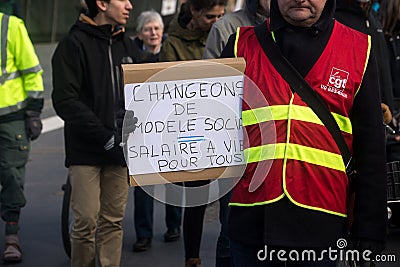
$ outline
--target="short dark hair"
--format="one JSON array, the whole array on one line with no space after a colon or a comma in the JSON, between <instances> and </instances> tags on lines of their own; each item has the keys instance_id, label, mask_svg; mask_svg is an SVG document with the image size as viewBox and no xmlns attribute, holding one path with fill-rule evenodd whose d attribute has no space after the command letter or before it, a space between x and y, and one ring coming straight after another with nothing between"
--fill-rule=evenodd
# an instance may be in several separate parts
<instances>
[{"instance_id":1,"label":"short dark hair","mask_svg":"<svg viewBox=\"0 0 400 267\"><path fill-rule=\"evenodd\" d=\"M226 6L228 2L228 0L188 0L187 2L188 6L192 6L196 11L204 10L208 11L209 10L216 6Z\"/></svg>"},{"instance_id":2,"label":"short dark hair","mask_svg":"<svg viewBox=\"0 0 400 267\"><path fill-rule=\"evenodd\" d=\"M88 10L89 14L90 17L94 18L97 14L99 12L98 9L96 2L96 0L85 0ZM108 3L111 1L109 0L100 0Z\"/></svg>"},{"instance_id":3,"label":"short dark hair","mask_svg":"<svg viewBox=\"0 0 400 267\"><path fill-rule=\"evenodd\" d=\"M187 25L192 18L191 10L191 6L194 10L198 11L202 11L201 10L207 11L215 7L216 6L226 6L228 2L228 0L187 0L187 2L182 5L178 21L179 21L179 24L183 25Z\"/></svg>"}]
</instances>

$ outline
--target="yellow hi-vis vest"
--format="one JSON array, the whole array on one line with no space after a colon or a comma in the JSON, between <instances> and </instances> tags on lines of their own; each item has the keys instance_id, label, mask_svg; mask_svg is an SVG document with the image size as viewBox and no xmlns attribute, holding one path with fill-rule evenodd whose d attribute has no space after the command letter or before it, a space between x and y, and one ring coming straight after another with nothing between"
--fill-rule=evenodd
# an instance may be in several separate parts
<instances>
[{"instance_id":1,"label":"yellow hi-vis vest","mask_svg":"<svg viewBox=\"0 0 400 267\"><path fill-rule=\"evenodd\" d=\"M10 16L0 13L1 32L0 33L0 63L1 67L0 82L0 116L2 116L17 111L26 107L29 98L42 98L44 87L43 88L42 72L43 72L31 41L23 21L15 16Z\"/></svg>"}]
</instances>

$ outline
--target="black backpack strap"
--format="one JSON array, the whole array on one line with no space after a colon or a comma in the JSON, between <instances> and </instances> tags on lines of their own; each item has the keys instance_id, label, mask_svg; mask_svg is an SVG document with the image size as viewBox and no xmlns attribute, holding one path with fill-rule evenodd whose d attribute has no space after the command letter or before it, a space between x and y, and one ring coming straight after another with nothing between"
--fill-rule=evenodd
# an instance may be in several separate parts
<instances>
[{"instance_id":1,"label":"black backpack strap","mask_svg":"<svg viewBox=\"0 0 400 267\"><path fill-rule=\"evenodd\" d=\"M259 42L262 47L264 52L276 69L290 86L314 112L324 124L334 139L341 153L346 168L346 172L350 178L354 171L354 161L339 127L336 121L322 98L314 91L293 66L283 55L274 41L266 23L262 23L254 27L255 33Z\"/></svg>"}]
</instances>

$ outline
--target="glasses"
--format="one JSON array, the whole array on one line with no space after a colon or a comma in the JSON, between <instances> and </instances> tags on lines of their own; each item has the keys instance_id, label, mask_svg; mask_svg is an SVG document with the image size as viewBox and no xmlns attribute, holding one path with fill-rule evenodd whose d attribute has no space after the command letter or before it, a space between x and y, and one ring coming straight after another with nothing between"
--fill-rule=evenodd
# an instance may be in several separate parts
<instances>
[{"instance_id":1,"label":"glasses","mask_svg":"<svg viewBox=\"0 0 400 267\"><path fill-rule=\"evenodd\" d=\"M219 19L220 18L224 15L222 14L217 15L209 14L205 14L204 16L209 20L217 18Z\"/></svg>"}]
</instances>

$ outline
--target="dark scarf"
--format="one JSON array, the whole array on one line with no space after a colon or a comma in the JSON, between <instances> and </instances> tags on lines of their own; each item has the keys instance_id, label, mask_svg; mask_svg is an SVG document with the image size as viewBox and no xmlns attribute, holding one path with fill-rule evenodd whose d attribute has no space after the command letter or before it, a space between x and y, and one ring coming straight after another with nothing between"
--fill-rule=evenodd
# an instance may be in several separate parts
<instances>
[{"instance_id":1,"label":"dark scarf","mask_svg":"<svg viewBox=\"0 0 400 267\"><path fill-rule=\"evenodd\" d=\"M271 0L271 5L270 26L276 37L276 41L282 52L303 76L306 75L315 63L323 51L332 31L334 22L335 0L328 0L319 20L312 26L308 28L298 27L289 24L283 17L279 10L277 0Z\"/></svg>"}]
</instances>

